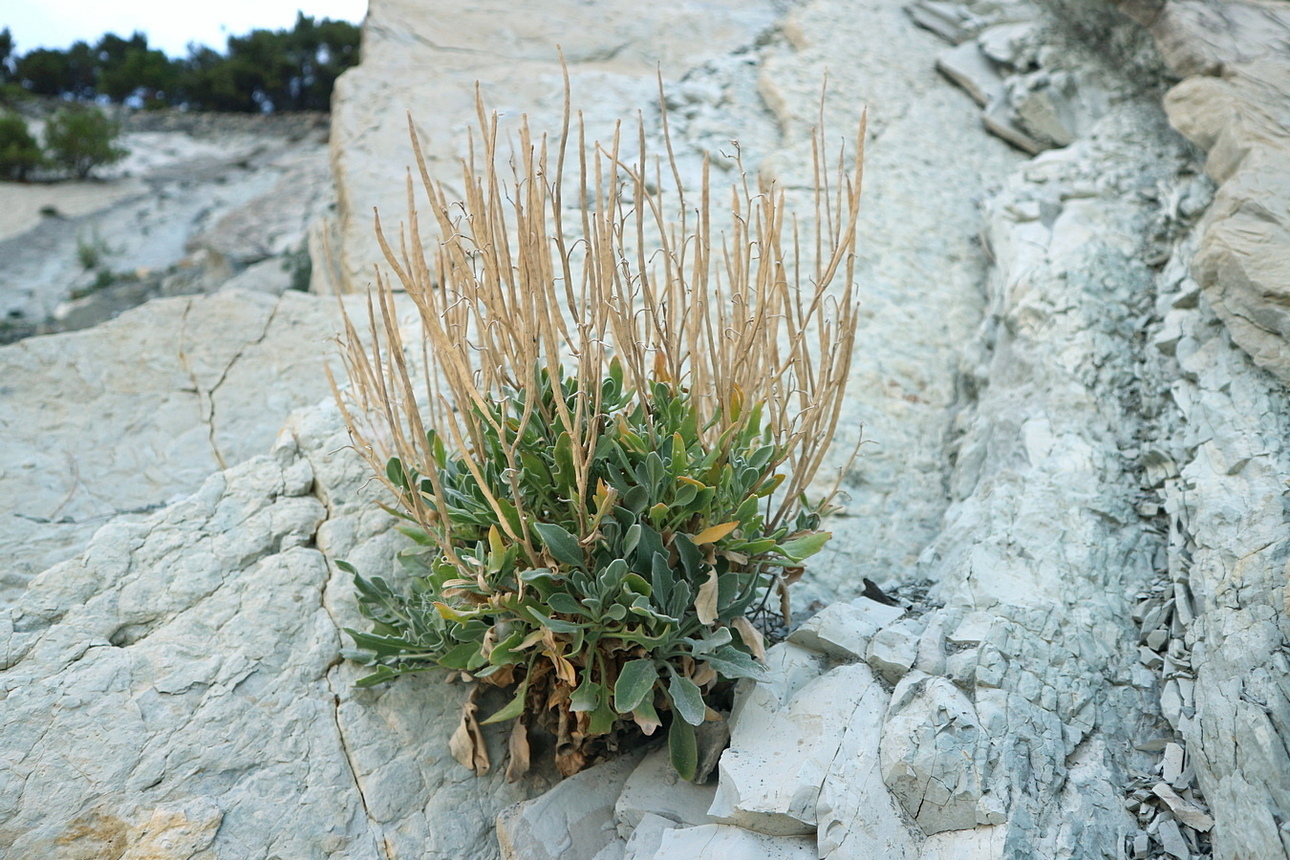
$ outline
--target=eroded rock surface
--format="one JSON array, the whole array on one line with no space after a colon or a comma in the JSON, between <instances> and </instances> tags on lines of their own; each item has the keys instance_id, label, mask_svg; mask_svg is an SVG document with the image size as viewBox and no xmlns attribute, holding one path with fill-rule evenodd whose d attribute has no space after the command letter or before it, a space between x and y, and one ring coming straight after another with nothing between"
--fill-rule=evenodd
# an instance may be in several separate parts
<instances>
[{"instance_id":1,"label":"eroded rock surface","mask_svg":"<svg viewBox=\"0 0 1290 860\"><path fill-rule=\"evenodd\" d=\"M352 686L362 669L339 662L340 626L359 624L347 576L329 565L327 557L346 557L370 569L389 564L400 541L363 489L365 469L346 445L335 409L301 414L280 437L273 452L211 477L196 494L141 521L112 523L98 532L84 553L41 574L0 622L0 720L7 738L0 752L0 838L13 859L92 855L105 838L139 852L160 825L188 834L155 857L186 857L185 844L209 857L298 856L483 858L497 856L492 820L500 809L549 784L538 780L508 787L500 772L479 779L450 758L447 745L466 691L414 682L367 693ZM499 760L505 740L495 731L487 735Z\"/></svg>"},{"instance_id":2,"label":"eroded rock surface","mask_svg":"<svg viewBox=\"0 0 1290 860\"><path fill-rule=\"evenodd\" d=\"M1219 186L1200 227L1193 272L1211 306L1228 327L1232 337L1260 366L1290 382L1290 316L1285 312L1290 286L1290 122L1285 115L1286 92L1290 90L1290 10L1277 3L1243 2L1225 3L1169 2L1150 23L1170 66L1188 77L1169 92L1164 102L1174 127L1207 152L1205 171Z\"/></svg>"},{"instance_id":3,"label":"eroded rock surface","mask_svg":"<svg viewBox=\"0 0 1290 860\"><path fill-rule=\"evenodd\" d=\"M33 576L82 550L96 530L116 516L139 516L196 490L210 473L265 452L293 409L316 402L328 392L323 360L340 320L335 301L291 291L281 296L231 291L207 297L186 297L153 302L92 331L29 339L0 348L0 551L8 561L0 575L0 607L8 604Z\"/></svg>"}]
</instances>

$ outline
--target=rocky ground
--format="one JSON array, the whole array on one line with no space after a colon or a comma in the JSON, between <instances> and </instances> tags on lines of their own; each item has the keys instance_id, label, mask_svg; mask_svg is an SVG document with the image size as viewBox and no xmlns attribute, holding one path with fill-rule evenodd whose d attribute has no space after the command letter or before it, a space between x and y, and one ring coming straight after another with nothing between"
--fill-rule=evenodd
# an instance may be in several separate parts
<instances>
[{"instance_id":1,"label":"rocky ground","mask_svg":"<svg viewBox=\"0 0 1290 860\"><path fill-rule=\"evenodd\" d=\"M98 169L92 179L0 183L0 256L6 262L0 274L0 344L39 334L86 329L153 298L207 293L234 288L279 294L288 289L309 289L312 277L309 250L310 230L335 202L327 166L327 118L323 116L260 117L139 112L124 115L120 145L130 152L122 162ZM39 104L31 106L33 133L40 133Z\"/></svg>"},{"instance_id":2,"label":"rocky ground","mask_svg":"<svg viewBox=\"0 0 1290 860\"><path fill-rule=\"evenodd\" d=\"M103 326L0 347L0 510L10 567L0 626L0 856L637 858L1270 858L1290 855L1290 588L1286 579L1287 369L1290 23L1284 4L1247 0L876 2L860 13L835 1L667 4L549 0L530 12L485 2L448 20L402 0L381 0L365 24L364 63L341 79L330 144L338 208L326 231L340 281L361 288L372 255L369 207L400 211L408 108L439 171L461 152L478 77L492 106L550 124L559 110L558 40L593 130L652 100L661 68L684 175L736 135L754 167L794 190L809 180L802 154L827 66L829 125L847 130L867 105L870 125L859 276L865 312L842 440L874 439L845 485L851 510L797 598L821 610L769 654L770 681L741 688L730 721L732 739L707 786L676 784L659 752L647 750L558 783L542 772L516 785L460 768L446 751L466 691L431 677L357 691L358 668L338 659L342 627L360 624L340 558L367 571L389 569L397 542L331 405L322 402L318 345L334 321L334 298L231 292L154 301ZM280 194L247 179L244 228L190 234L262 237L249 215ZM12 294L50 314L67 295L37 290L34 273ZM900 599L894 607L859 596L866 576ZM301 153L287 148L265 163L282 182ZM505 759L503 733L488 733L492 761Z\"/></svg>"}]
</instances>

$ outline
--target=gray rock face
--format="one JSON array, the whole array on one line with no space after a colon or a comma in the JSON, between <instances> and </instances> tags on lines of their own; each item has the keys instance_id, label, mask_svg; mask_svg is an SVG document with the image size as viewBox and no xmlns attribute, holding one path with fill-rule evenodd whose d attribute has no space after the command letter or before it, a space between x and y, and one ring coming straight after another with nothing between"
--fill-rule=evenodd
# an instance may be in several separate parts
<instances>
[{"instance_id":1,"label":"gray rock face","mask_svg":"<svg viewBox=\"0 0 1290 860\"><path fill-rule=\"evenodd\" d=\"M1198 231L1200 238L1192 273L1235 340L1259 366L1290 382L1290 317L1284 308L1290 295L1290 151L1290 123L1284 115L1285 94L1290 87L1290 12L1277 4L1250 2L1215 4L1192 2L1167 4L1151 27L1174 70L1190 76L1167 93L1165 104L1173 126L1208 153L1205 170L1219 187Z\"/></svg>"},{"instance_id":2,"label":"gray rock face","mask_svg":"<svg viewBox=\"0 0 1290 860\"><path fill-rule=\"evenodd\" d=\"M882 727L882 773L885 784L927 835L949 830L973 829L979 824L1003 824L1002 810L991 810L984 794L983 776L990 754L989 741L970 699L948 679L911 674L897 686Z\"/></svg>"},{"instance_id":3,"label":"gray rock face","mask_svg":"<svg viewBox=\"0 0 1290 860\"><path fill-rule=\"evenodd\" d=\"M0 782L0 843L9 846L6 857L97 856L102 845L158 846L156 858L207 856L494 857L493 815L544 783L508 787L497 774L478 779L451 760L446 743L465 695L435 679L434 695L416 682L370 693L353 688L358 669L338 663L339 626L358 623L346 576L330 568L323 551L373 566L397 546L384 515L373 517L361 463L342 448L345 438L334 410L303 415L279 440L275 452L211 477L195 495L139 522L113 523L100 530L84 553L43 573L0 620L0 723L6 727ZM490 734L500 757L503 738Z\"/></svg>"},{"instance_id":4,"label":"gray rock face","mask_svg":"<svg viewBox=\"0 0 1290 860\"><path fill-rule=\"evenodd\" d=\"M661 5L633 3L626 0L550 0L529 9L498 0L470 5L389 0L372 4L364 27L364 61L338 80L331 141L333 171L337 181L341 275L348 289L362 289L372 281L371 265L384 260L373 234L372 208L377 205L388 228L406 218L404 167L413 161L408 135L408 113L422 138L429 168L446 181L460 177L458 159L466 154L466 129L477 122L474 84L479 80L487 107L515 119L524 112L537 129L557 133L563 105L558 43L568 64L577 106L584 109L589 139L609 139L616 120L630 121L637 110L657 114L657 73L671 86L688 73L688 84L676 88L678 115L703 111L710 139L704 149L727 148L735 128L748 146L772 137L775 131L755 103L755 71L729 54L746 52L775 24L778 8L772 0L743 3L686 1ZM682 153L692 168L700 163L692 154ZM740 105L723 104L734 93Z\"/></svg>"},{"instance_id":5,"label":"gray rock face","mask_svg":"<svg viewBox=\"0 0 1290 860\"><path fill-rule=\"evenodd\" d=\"M626 783L639 763L640 756L626 756L581 772L564 780L540 797L504 810L497 818L497 834L503 860L590 860L618 841L614 810ZM642 816L637 815L633 827L638 824Z\"/></svg>"},{"instance_id":6,"label":"gray rock face","mask_svg":"<svg viewBox=\"0 0 1290 860\"><path fill-rule=\"evenodd\" d=\"M34 575L82 550L96 530L116 516L136 517L197 489L211 472L266 452L292 409L319 401L329 391L320 360L339 324L335 301L292 292L281 297L233 291L208 297L171 299L151 303L95 330L26 340L0 349L0 547L8 561L0 575L0 607L6 606Z\"/></svg>"}]
</instances>

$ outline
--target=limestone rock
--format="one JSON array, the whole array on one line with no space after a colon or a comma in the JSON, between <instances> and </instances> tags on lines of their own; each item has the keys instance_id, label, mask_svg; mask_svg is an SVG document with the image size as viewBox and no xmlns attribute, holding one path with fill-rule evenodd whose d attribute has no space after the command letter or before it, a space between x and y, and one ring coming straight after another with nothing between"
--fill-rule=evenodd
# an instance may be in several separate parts
<instances>
[{"instance_id":1,"label":"limestone rock","mask_svg":"<svg viewBox=\"0 0 1290 860\"><path fill-rule=\"evenodd\" d=\"M981 827L971 830L947 831L932 835L923 844L919 860L994 860L1006 856L1007 825Z\"/></svg>"},{"instance_id":2,"label":"limestone rock","mask_svg":"<svg viewBox=\"0 0 1290 860\"><path fill-rule=\"evenodd\" d=\"M299 248L311 223L331 199L324 145L315 135L290 140L274 133L240 131L235 128L194 133L175 131L130 133L122 141L139 155L121 168L136 177L93 183L94 196L83 184L64 189L62 182L50 185L33 198L63 216L20 221L9 231L9 212L0 217L0 318L38 326L50 320L56 308L78 291L91 294L102 287L104 279L122 282L141 272L158 273L180 267L197 252L208 250L233 262L233 270L268 255ZM22 205L29 195L14 191L15 183L5 183L3 194ZM185 292L192 293L205 285L192 283ZM222 119L215 124L234 125L236 120ZM160 295L176 295L174 286Z\"/></svg>"},{"instance_id":3,"label":"limestone rock","mask_svg":"<svg viewBox=\"0 0 1290 860\"><path fill-rule=\"evenodd\" d=\"M640 762L640 756L625 756L616 760L593 767L565 779L543 795L504 810L497 816L497 834L503 860L591 860L619 837L615 829L615 801Z\"/></svg>"},{"instance_id":4,"label":"limestone rock","mask_svg":"<svg viewBox=\"0 0 1290 860\"><path fill-rule=\"evenodd\" d=\"M980 105L985 108L989 103L1005 98L1006 92L1004 81L976 41L969 41L941 53L936 60L937 69L957 85L961 87Z\"/></svg>"},{"instance_id":5,"label":"limestone rock","mask_svg":"<svg viewBox=\"0 0 1290 860\"><path fill-rule=\"evenodd\" d=\"M646 816L662 817L681 826L692 826L710 823L707 812L716 790L716 785L695 785L680 778L671 765L667 749L659 749L645 756L623 784L614 807L614 817L620 837L627 838Z\"/></svg>"},{"instance_id":6,"label":"limestone rock","mask_svg":"<svg viewBox=\"0 0 1290 860\"><path fill-rule=\"evenodd\" d=\"M117 515L137 516L197 489L210 472L267 451L291 411L328 395L322 359L335 350L326 341L338 327L335 301L292 292L281 297L232 291L207 297L170 299L151 303L92 331L30 339L0 349L0 484L0 547L9 561L0 577L0 606L7 604L32 576L80 551L98 528Z\"/></svg>"},{"instance_id":7,"label":"limestone rock","mask_svg":"<svg viewBox=\"0 0 1290 860\"><path fill-rule=\"evenodd\" d=\"M911 618L900 620L878 632L870 641L866 653L866 659L872 668L889 683L895 684L917 661L919 650L919 638L924 626L920 620Z\"/></svg>"},{"instance_id":8,"label":"limestone rock","mask_svg":"<svg viewBox=\"0 0 1290 860\"><path fill-rule=\"evenodd\" d=\"M1232 1L1208 9L1203 3L1169 3L1152 28L1167 58L1178 72L1192 75L1168 92L1165 102L1173 126L1208 153L1206 172L1221 186L1200 228L1200 242L1193 270L1214 309L1227 325L1235 341L1262 367L1290 381L1290 321L1282 307L1290 291L1290 190L1290 124L1285 117L1286 93L1290 85L1290 61L1283 46L1290 35L1290 13L1271 4Z\"/></svg>"},{"instance_id":9,"label":"limestone rock","mask_svg":"<svg viewBox=\"0 0 1290 860\"><path fill-rule=\"evenodd\" d=\"M698 827L665 830L653 860L697 860L712 857L728 858L732 860L814 860L816 856L815 840L809 837L773 836L735 827L709 824Z\"/></svg>"},{"instance_id":10,"label":"limestone rock","mask_svg":"<svg viewBox=\"0 0 1290 860\"><path fill-rule=\"evenodd\" d=\"M623 850L623 860L652 860L658 852L665 832L680 826L674 820L646 812L642 817L626 840Z\"/></svg>"},{"instance_id":11,"label":"limestone rock","mask_svg":"<svg viewBox=\"0 0 1290 860\"><path fill-rule=\"evenodd\" d=\"M846 724L825 717L839 709L849 712L864 695L868 668L860 665L843 666L820 676L818 656L785 642L767 652L770 683L741 685L730 720L732 746L720 757L718 789L708 814L719 821L777 836L803 835L815 831L817 802L822 782L837 754Z\"/></svg>"},{"instance_id":12,"label":"limestone rock","mask_svg":"<svg viewBox=\"0 0 1290 860\"><path fill-rule=\"evenodd\" d=\"M788 642L821 652L837 659L852 660L864 659L870 639L880 630L904 614L903 608L884 604L862 597L849 602L840 602L829 605L803 623L789 635Z\"/></svg>"},{"instance_id":13,"label":"limestone rock","mask_svg":"<svg viewBox=\"0 0 1290 860\"><path fill-rule=\"evenodd\" d=\"M994 819L985 800L984 772L991 742L968 698L948 680L913 673L896 687L882 732L881 754L883 779L890 790L927 835L949 830L973 829L980 824L999 824L1003 821Z\"/></svg>"},{"instance_id":14,"label":"limestone rock","mask_svg":"<svg viewBox=\"0 0 1290 860\"><path fill-rule=\"evenodd\" d=\"M912 860L918 856L918 841L908 827L895 799L884 784L880 762L879 742L890 696L863 666L856 666L850 674L851 679L860 689L860 695L849 715L837 753L820 789L816 808L818 857L836 860L855 857L881 857L890 860ZM839 708L837 720L846 711Z\"/></svg>"},{"instance_id":15,"label":"limestone rock","mask_svg":"<svg viewBox=\"0 0 1290 860\"><path fill-rule=\"evenodd\" d=\"M234 264L244 266L303 247L311 224L331 201L331 190L327 169L327 159L323 150L311 148L296 158L284 157L279 160L276 181L263 193L226 212L207 229L197 231L188 241L189 247L208 247Z\"/></svg>"},{"instance_id":16,"label":"limestone rock","mask_svg":"<svg viewBox=\"0 0 1290 860\"><path fill-rule=\"evenodd\" d=\"M1141 405L1123 409L1104 394L1141 373L1138 349L1126 340L1152 308L1153 272L1144 262L1143 228L1158 216L1145 187L1171 188L1186 163L1186 149L1165 127L1163 114L1132 101L1112 101L1094 137L1043 153L1015 175L987 206L988 238L996 259L980 348L969 351L966 366L979 394L957 423L961 429L943 531L923 555L923 568L945 605L946 673L968 689L980 746L970 759L936 761L936 742L914 743L920 731L934 738L935 719L910 719L903 732L894 725L907 717L896 708L884 730L884 768L925 748L927 768L948 767L947 785L963 790L960 804L936 788L953 813L931 824L931 829L1007 824L1007 857L1117 855L1130 822L1118 783L1124 770L1154 764L1132 747L1158 710L1158 693L1136 662L1137 629L1128 599L1154 579L1158 544L1131 503L1140 480L1125 472L1123 451L1162 432L1139 416L1166 411L1168 384L1143 389ZM897 790L911 815L920 809L914 778ZM945 694L956 689L943 678Z\"/></svg>"},{"instance_id":17,"label":"limestone rock","mask_svg":"<svg viewBox=\"0 0 1290 860\"><path fill-rule=\"evenodd\" d=\"M444 858L497 856L489 819L448 814L462 804L493 813L544 785L506 786L499 772L481 779L461 769L447 754L447 741L464 691L415 680L382 690L358 691L352 685L359 668L337 663L341 624L358 624L347 576L330 567L319 546L375 570L378 559L388 567L395 546L386 516L373 517L363 467L344 445L335 408L295 419L272 456L262 455L208 479L196 494L142 520L106 524L82 554L44 572L0 619L0 724L5 726L0 769L0 839L14 859L58 856L54 844L82 843L92 857L103 836L142 857L158 845L189 846L217 859L252 855L381 857L390 850ZM500 760L504 740L493 732L494 760Z\"/></svg>"},{"instance_id":18,"label":"limestone rock","mask_svg":"<svg viewBox=\"0 0 1290 860\"><path fill-rule=\"evenodd\" d=\"M332 124L332 168L338 184L342 277L347 288L360 289L371 281L371 264L384 259L372 235L372 207L378 205L387 229L406 219L403 167L412 163L406 114L410 109L433 173L452 181L459 173L457 158L464 154L466 126L476 122L474 87L479 80L489 109L517 115L523 111L541 131L558 132L562 96L558 44L569 66L577 107L585 109L589 139L608 139L615 119L630 120L638 109L652 115L657 102L656 71L671 85L716 58L751 47L775 22L777 11L773 2L684 2L650 6L621 0L550 0L530 9L499 0L469 6L390 0L372 5L365 25L363 62L338 80ZM739 134L757 132L752 123ZM728 146L729 130L720 142Z\"/></svg>"}]
</instances>

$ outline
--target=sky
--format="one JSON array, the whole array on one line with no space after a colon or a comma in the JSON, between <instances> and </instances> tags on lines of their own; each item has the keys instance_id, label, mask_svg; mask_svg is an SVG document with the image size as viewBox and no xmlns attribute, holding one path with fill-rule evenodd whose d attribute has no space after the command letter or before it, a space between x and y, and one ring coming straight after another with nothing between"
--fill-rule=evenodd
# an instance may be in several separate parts
<instances>
[{"instance_id":1,"label":"sky","mask_svg":"<svg viewBox=\"0 0 1290 860\"><path fill-rule=\"evenodd\" d=\"M9 27L19 55L40 47L64 49L79 39L92 43L109 31L128 39L136 30L146 33L150 47L158 48L173 57L187 57L187 43L196 41L223 52L228 35L241 35L252 29L289 29L295 22L297 9L318 19L326 17L360 23L367 9L367 0L197 0L183 3L172 0L3 0L0 4L0 30Z\"/></svg>"}]
</instances>

